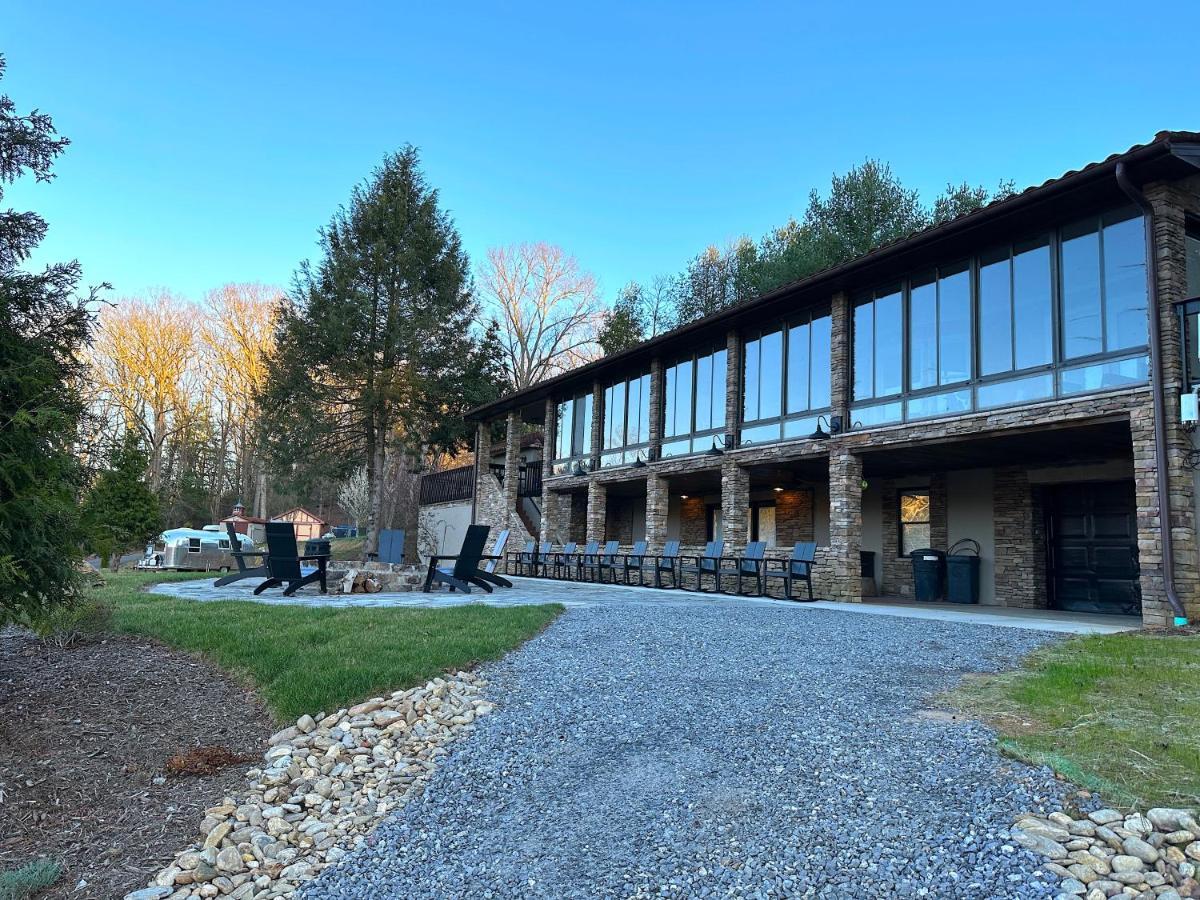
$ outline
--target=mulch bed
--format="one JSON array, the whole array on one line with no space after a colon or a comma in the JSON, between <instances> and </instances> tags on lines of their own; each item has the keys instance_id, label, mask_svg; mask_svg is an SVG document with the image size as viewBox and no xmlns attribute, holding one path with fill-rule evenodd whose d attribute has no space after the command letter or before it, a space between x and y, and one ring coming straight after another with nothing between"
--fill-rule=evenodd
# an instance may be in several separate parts
<instances>
[{"instance_id":1,"label":"mulch bed","mask_svg":"<svg viewBox=\"0 0 1200 900\"><path fill-rule=\"evenodd\" d=\"M60 860L65 870L62 880L43 897L117 898L141 886L196 837L202 813L240 785L249 760L260 757L273 722L255 693L205 661L143 639L111 635L58 650L17 629L0 629L0 871L44 855ZM168 775L168 760L178 757L169 771L189 773Z\"/></svg>"}]
</instances>

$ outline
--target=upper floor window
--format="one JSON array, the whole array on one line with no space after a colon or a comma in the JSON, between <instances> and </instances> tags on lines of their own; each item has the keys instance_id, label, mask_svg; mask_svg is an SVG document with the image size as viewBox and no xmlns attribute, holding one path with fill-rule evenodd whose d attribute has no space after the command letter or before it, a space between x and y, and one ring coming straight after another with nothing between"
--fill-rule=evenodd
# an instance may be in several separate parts
<instances>
[{"instance_id":1,"label":"upper floor window","mask_svg":"<svg viewBox=\"0 0 1200 900\"><path fill-rule=\"evenodd\" d=\"M591 392L586 392L560 402L557 411L557 424L553 470L555 474L569 474L572 469L572 461L584 460L591 455L591 432L593 409L593 396Z\"/></svg>"},{"instance_id":2,"label":"upper floor window","mask_svg":"<svg viewBox=\"0 0 1200 900\"><path fill-rule=\"evenodd\" d=\"M1089 217L1042 236L987 251L971 259L914 274L900 283L871 292L856 301L853 318L853 424L867 426L1023 403L1076 393L1138 385L1146 381L1147 302L1143 221L1135 209L1127 208Z\"/></svg>"},{"instance_id":3,"label":"upper floor window","mask_svg":"<svg viewBox=\"0 0 1200 900\"><path fill-rule=\"evenodd\" d=\"M604 393L604 420L602 466L620 465L635 462L639 452L647 448L650 437L649 419L650 375L646 373L638 377L617 382L608 386Z\"/></svg>"},{"instance_id":4,"label":"upper floor window","mask_svg":"<svg viewBox=\"0 0 1200 900\"><path fill-rule=\"evenodd\" d=\"M816 426L815 412L829 409L831 402L831 317L827 314L817 316L807 315L791 320L777 328L756 333L744 342L742 426L739 439L740 444L762 443L811 434Z\"/></svg>"},{"instance_id":5,"label":"upper floor window","mask_svg":"<svg viewBox=\"0 0 1200 900\"><path fill-rule=\"evenodd\" d=\"M1185 370L1185 387L1191 389L1200 383L1200 222L1189 221L1185 238L1185 302L1179 305L1181 334L1182 338Z\"/></svg>"},{"instance_id":6,"label":"upper floor window","mask_svg":"<svg viewBox=\"0 0 1200 900\"><path fill-rule=\"evenodd\" d=\"M1102 354L1145 345L1147 340L1147 308L1144 225L1142 216L1122 211L1074 223L1062 230L1060 258L1063 357L1067 359Z\"/></svg>"},{"instance_id":7,"label":"upper floor window","mask_svg":"<svg viewBox=\"0 0 1200 900\"><path fill-rule=\"evenodd\" d=\"M702 451L721 444L725 418L727 351L721 348L686 358L666 368L664 378L663 456L678 455Z\"/></svg>"}]
</instances>

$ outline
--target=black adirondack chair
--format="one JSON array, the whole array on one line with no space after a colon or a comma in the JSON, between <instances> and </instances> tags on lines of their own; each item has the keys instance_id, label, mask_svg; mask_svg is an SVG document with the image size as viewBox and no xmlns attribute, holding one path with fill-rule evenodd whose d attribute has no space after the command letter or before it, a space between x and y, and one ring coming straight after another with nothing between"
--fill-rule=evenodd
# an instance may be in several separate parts
<instances>
[{"instance_id":1,"label":"black adirondack chair","mask_svg":"<svg viewBox=\"0 0 1200 900\"><path fill-rule=\"evenodd\" d=\"M767 560L764 575L766 579L775 578L783 578L785 585L785 599L809 602L814 601L812 582L812 569L815 564L815 551L817 546L815 542L795 542L791 557L786 560ZM794 584L796 580L804 581L807 586L807 599L794 597Z\"/></svg>"},{"instance_id":2,"label":"black adirondack chair","mask_svg":"<svg viewBox=\"0 0 1200 900\"><path fill-rule=\"evenodd\" d=\"M265 524L267 545L266 565L269 577L254 589L255 596L266 590L286 584L283 594L290 597L300 588L318 581L322 595L327 591L326 570L329 554L299 554L297 547L294 526L289 522L269 522ZM315 567L301 567L303 561L317 562Z\"/></svg>"},{"instance_id":3,"label":"black adirondack chair","mask_svg":"<svg viewBox=\"0 0 1200 900\"><path fill-rule=\"evenodd\" d=\"M622 557L623 579L627 586L630 582L630 573L636 571L639 585L643 585L643 572L647 565L647 542L643 540L634 542L632 552Z\"/></svg>"},{"instance_id":4,"label":"black adirondack chair","mask_svg":"<svg viewBox=\"0 0 1200 900\"><path fill-rule=\"evenodd\" d=\"M618 566L619 541L614 540L606 542L604 547L597 559L595 573L597 581L603 583L605 574L607 571L611 583L616 584L616 573Z\"/></svg>"},{"instance_id":5,"label":"black adirondack chair","mask_svg":"<svg viewBox=\"0 0 1200 900\"><path fill-rule=\"evenodd\" d=\"M506 544L510 533L510 529L503 529L499 533L491 549L491 553L482 557L481 573L485 579L504 587L511 587L512 583L496 572L504 558Z\"/></svg>"},{"instance_id":6,"label":"black adirondack chair","mask_svg":"<svg viewBox=\"0 0 1200 900\"><path fill-rule=\"evenodd\" d=\"M215 580L214 587L220 587L245 579L259 577L267 577L269 573L264 557L268 554L264 550L246 551L241 549L241 535L236 531L233 523L227 522L226 527L231 547L231 553L237 566L237 570ZM259 561L256 565L248 566L245 561L249 558L253 558Z\"/></svg>"},{"instance_id":7,"label":"black adirondack chair","mask_svg":"<svg viewBox=\"0 0 1200 900\"><path fill-rule=\"evenodd\" d=\"M520 575L533 574L533 567L536 560L536 543L532 539L525 543L523 550L517 551L508 551L506 563L508 573ZM515 567L516 573L512 572Z\"/></svg>"},{"instance_id":8,"label":"black adirondack chair","mask_svg":"<svg viewBox=\"0 0 1200 900\"><path fill-rule=\"evenodd\" d=\"M379 563L397 564L403 564L406 535L405 529L385 529L380 531L378 539L378 550L367 554Z\"/></svg>"},{"instance_id":9,"label":"black adirondack chair","mask_svg":"<svg viewBox=\"0 0 1200 900\"><path fill-rule=\"evenodd\" d=\"M670 540L665 542L662 553L654 557L654 569L655 587L662 588L662 577L664 573L669 573L672 581L671 588L679 588L679 578L678 569L680 540Z\"/></svg>"},{"instance_id":10,"label":"black adirondack chair","mask_svg":"<svg viewBox=\"0 0 1200 900\"><path fill-rule=\"evenodd\" d=\"M594 568L597 564L597 557L599 550L599 541L592 540L587 542L582 552L578 554L575 559L575 576L576 580L583 580L585 569Z\"/></svg>"},{"instance_id":11,"label":"black adirondack chair","mask_svg":"<svg viewBox=\"0 0 1200 900\"><path fill-rule=\"evenodd\" d=\"M703 591L703 578L707 575L712 576L716 582L715 590L719 590L719 579L718 572L720 560L723 555L724 540L714 540L706 544L704 553L700 556L681 556L679 568L680 576L680 585L683 586L683 575L692 574L696 577L695 591Z\"/></svg>"},{"instance_id":12,"label":"black adirondack chair","mask_svg":"<svg viewBox=\"0 0 1200 900\"><path fill-rule=\"evenodd\" d=\"M736 579L735 594L742 595L743 578L755 578L759 596L764 592L764 558L766 547L766 541L748 542L742 555L738 556L726 556L721 558L715 578L717 590L722 592L722 578L727 577Z\"/></svg>"},{"instance_id":13,"label":"black adirondack chair","mask_svg":"<svg viewBox=\"0 0 1200 900\"><path fill-rule=\"evenodd\" d=\"M492 588L480 567L480 563L483 558L490 527L485 525L469 525L459 554L452 556L431 556L423 591L430 592L433 584L446 584L451 591L471 592L471 585L478 586L488 593L492 593ZM439 566L440 562L454 560L454 565L450 567Z\"/></svg>"},{"instance_id":14,"label":"black adirondack chair","mask_svg":"<svg viewBox=\"0 0 1200 900\"><path fill-rule=\"evenodd\" d=\"M570 579L572 570L576 563L575 556L578 542L566 542L561 549L552 553L551 562L552 577Z\"/></svg>"}]
</instances>

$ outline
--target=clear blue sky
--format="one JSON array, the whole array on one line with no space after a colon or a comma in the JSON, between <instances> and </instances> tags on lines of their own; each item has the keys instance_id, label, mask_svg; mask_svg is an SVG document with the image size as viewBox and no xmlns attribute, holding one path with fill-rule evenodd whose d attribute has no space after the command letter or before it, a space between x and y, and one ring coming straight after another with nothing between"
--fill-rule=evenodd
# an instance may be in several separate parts
<instances>
[{"instance_id":1,"label":"clear blue sky","mask_svg":"<svg viewBox=\"0 0 1200 900\"><path fill-rule=\"evenodd\" d=\"M931 197L948 181L1027 186L1150 138L1160 129L1200 129L1200 77L1194 64L1200 14L1194 2L1145 5L1026 3L840 4L582 4L218 3L57 3L0 0L0 45L10 70L0 88L25 110L37 105L73 140L52 185L21 184L7 195L14 207L39 209L52 227L38 259L79 258L88 282L111 281L117 297L161 285L192 297L231 279L287 285L298 261L314 254L316 230L383 155L408 141L420 147L428 176L453 214L473 261L496 244L539 239L561 245L599 276L608 299L626 281L678 270L705 245L762 233L803 210L808 192L869 155L888 161L904 181Z\"/></svg>"}]
</instances>

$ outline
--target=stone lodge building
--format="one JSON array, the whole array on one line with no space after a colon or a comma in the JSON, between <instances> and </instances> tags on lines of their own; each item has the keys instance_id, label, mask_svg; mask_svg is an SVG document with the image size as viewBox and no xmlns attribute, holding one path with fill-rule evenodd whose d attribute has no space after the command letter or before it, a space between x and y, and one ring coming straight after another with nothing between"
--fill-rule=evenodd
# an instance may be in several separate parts
<instances>
[{"instance_id":1,"label":"stone lodge building","mask_svg":"<svg viewBox=\"0 0 1200 900\"><path fill-rule=\"evenodd\" d=\"M748 539L767 539L781 556L799 539L819 543L815 580L821 595L844 601L913 595L909 550L974 538L982 547L982 603L1141 614L1148 625L1198 615L1196 444L1181 416L1181 397L1200 383L1200 133L1163 132L1152 141L826 270L474 410L478 428L472 509L475 520L544 540L647 540L653 548L674 537L693 548L721 535L732 553ZM546 436L539 460L531 462L520 440L535 428ZM493 462L498 422L506 426L503 466Z\"/></svg>"}]
</instances>

